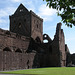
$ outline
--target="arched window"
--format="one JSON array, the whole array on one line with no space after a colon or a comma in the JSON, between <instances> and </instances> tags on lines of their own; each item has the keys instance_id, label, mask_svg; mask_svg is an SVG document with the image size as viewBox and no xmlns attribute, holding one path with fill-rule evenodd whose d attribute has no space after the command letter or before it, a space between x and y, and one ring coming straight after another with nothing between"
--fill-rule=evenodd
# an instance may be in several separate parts
<instances>
[{"instance_id":1,"label":"arched window","mask_svg":"<svg viewBox=\"0 0 75 75\"><path fill-rule=\"evenodd\" d=\"M43 37L43 43L51 43L52 41L50 37L46 34L44 34Z\"/></svg>"},{"instance_id":2,"label":"arched window","mask_svg":"<svg viewBox=\"0 0 75 75\"><path fill-rule=\"evenodd\" d=\"M43 43L48 43L49 42L48 37L47 33L46 35L45 33L43 36Z\"/></svg>"},{"instance_id":3,"label":"arched window","mask_svg":"<svg viewBox=\"0 0 75 75\"><path fill-rule=\"evenodd\" d=\"M38 29L38 25L37 23L37 27Z\"/></svg>"},{"instance_id":4,"label":"arched window","mask_svg":"<svg viewBox=\"0 0 75 75\"><path fill-rule=\"evenodd\" d=\"M42 41L44 42L42 43L48 43L48 40L46 39Z\"/></svg>"},{"instance_id":5,"label":"arched window","mask_svg":"<svg viewBox=\"0 0 75 75\"><path fill-rule=\"evenodd\" d=\"M23 9L20 9L20 12L23 12Z\"/></svg>"},{"instance_id":6,"label":"arched window","mask_svg":"<svg viewBox=\"0 0 75 75\"><path fill-rule=\"evenodd\" d=\"M22 52L19 48L14 52L17 52L22 53Z\"/></svg>"},{"instance_id":7,"label":"arched window","mask_svg":"<svg viewBox=\"0 0 75 75\"><path fill-rule=\"evenodd\" d=\"M38 43L41 43L41 41L39 37L38 37L34 40Z\"/></svg>"},{"instance_id":8,"label":"arched window","mask_svg":"<svg viewBox=\"0 0 75 75\"><path fill-rule=\"evenodd\" d=\"M11 53L11 49L8 47L7 47L2 50L4 51L10 51Z\"/></svg>"},{"instance_id":9,"label":"arched window","mask_svg":"<svg viewBox=\"0 0 75 75\"><path fill-rule=\"evenodd\" d=\"M21 24L20 22L18 27L21 28Z\"/></svg>"}]
</instances>

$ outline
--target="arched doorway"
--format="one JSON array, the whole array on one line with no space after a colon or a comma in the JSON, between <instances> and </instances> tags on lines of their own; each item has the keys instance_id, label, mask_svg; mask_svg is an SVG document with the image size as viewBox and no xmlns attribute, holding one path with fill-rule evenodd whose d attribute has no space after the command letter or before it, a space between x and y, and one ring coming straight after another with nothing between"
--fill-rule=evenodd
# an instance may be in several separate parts
<instances>
[{"instance_id":1,"label":"arched doorway","mask_svg":"<svg viewBox=\"0 0 75 75\"><path fill-rule=\"evenodd\" d=\"M14 52L17 52L22 53L22 52L19 48Z\"/></svg>"},{"instance_id":2,"label":"arched doorway","mask_svg":"<svg viewBox=\"0 0 75 75\"><path fill-rule=\"evenodd\" d=\"M11 49L8 47L7 47L2 50L4 51L10 51L11 53Z\"/></svg>"},{"instance_id":3,"label":"arched doorway","mask_svg":"<svg viewBox=\"0 0 75 75\"><path fill-rule=\"evenodd\" d=\"M35 42L40 43L41 43L41 41L39 37L36 37Z\"/></svg>"},{"instance_id":4,"label":"arched doorway","mask_svg":"<svg viewBox=\"0 0 75 75\"><path fill-rule=\"evenodd\" d=\"M51 43L52 41L50 37L46 34L44 34L43 37L43 43Z\"/></svg>"}]
</instances>

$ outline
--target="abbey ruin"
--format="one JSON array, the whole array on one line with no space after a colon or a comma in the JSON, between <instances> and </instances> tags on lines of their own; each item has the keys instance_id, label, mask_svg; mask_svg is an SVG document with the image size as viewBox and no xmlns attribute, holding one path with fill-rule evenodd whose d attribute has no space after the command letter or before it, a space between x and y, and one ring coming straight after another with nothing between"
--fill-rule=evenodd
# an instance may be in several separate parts
<instances>
[{"instance_id":1,"label":"abbey ruin","mask_svg":"<svg viewBox=\"0 0 75 75\"><path fill-rule=\"evenodd\" d=\"M41 18L32 11L28 11L28 9L26 9L21 3L20 5L17 9L14 14L9 17L10 19L10 27L9 31L7 30L0 29L0 70L8 70L25 69L33 68L50 67L66 67L70 62L71 64L70 54L67 44L65 44L65 39L63 29L61 29L61 23L58 23L56 28L56 32L54 36L54 37L53 41L47 34L43 34L43 19ZM43 40L48 40L48 43L44 43Z\"/></svg>"}]
</instances>

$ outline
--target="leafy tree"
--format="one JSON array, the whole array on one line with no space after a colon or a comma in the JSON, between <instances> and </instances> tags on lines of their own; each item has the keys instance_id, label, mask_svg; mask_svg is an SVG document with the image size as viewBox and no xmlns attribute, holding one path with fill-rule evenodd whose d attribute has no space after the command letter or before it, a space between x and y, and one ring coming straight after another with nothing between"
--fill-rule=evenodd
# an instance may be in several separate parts
<instances>
[{"instance_id":1,"label":"leafy tree","mask_svg":"<svg viewBox=\"0 0 75 75\"><path fill-rule=\"evenodd\" d=\"M47 7L48 5L50 9L52 7L54 9L58 10L58 16L61 16L63 23L65 23L65 25L70 26L70 27L75 26L75 0L42 0L47 2Z\"/></svg>"}]
</instances>

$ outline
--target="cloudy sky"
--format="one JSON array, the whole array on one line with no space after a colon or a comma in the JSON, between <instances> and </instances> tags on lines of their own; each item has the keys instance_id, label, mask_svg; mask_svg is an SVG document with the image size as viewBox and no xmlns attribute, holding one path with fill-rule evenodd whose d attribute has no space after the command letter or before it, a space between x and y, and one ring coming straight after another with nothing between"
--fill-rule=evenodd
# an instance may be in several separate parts
<instances>
[{"instance_id":1,"label":"cloudy sky","mask_svg":"<svg viewBox=\"0 0 75 75\"><path fill-rule=\"evenodd\" d=\"M9 15L15 14L14 13L15 11L20 4L21 2L28 10L32 10L33 11L42 18L43 18L44 22L43 23L43 33L47 33L53 40L55 33L57 23L61 22L61 18L57 16L56 12L57 14L57 11L56 10L51 8L50 10L47 6L46 8L46 2L44 1L43 3L43 0L0 0L0 28L7 30L9 30L9 23L10 25L9 20ZM62 24L62 29L64 30L65 38L65 42L68 46L71 53L75 53L75 29L74 25L73 28L69 28L66 26L64 25L66 24Z\"/></svg>"}]
</instances>

